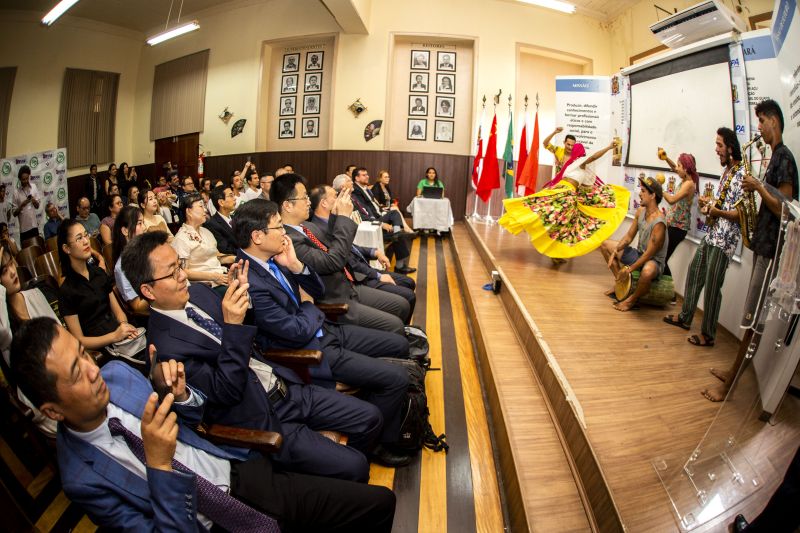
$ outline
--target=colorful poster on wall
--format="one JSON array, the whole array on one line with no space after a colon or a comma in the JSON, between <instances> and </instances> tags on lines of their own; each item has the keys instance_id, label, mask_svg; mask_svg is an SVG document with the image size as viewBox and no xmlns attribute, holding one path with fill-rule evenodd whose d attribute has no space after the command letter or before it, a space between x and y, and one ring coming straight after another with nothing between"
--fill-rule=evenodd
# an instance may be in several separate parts
<instances>
[{"instance_id":1,"label":"colorful poster on wall","mask_svg":"<svg viewBox=\"0 0 800 533\"><path fill-rule=\"evenodd\" d=\"M797 0L776 0L773 14L771 32L776 58L779 78L781 85L782 96L779 101L784 117L785 124L783 140L794 154L800 153L800 49L797 45L800 40L800 12L798 8Z\"/></svg>"},{"instance_id":2,"label":"colorful poster on wall","mask_svg":"<svg viewBox=\"0 0 800 533\"><path fill-rule=\"evenodd\" d=\"M11 208L13 192L19 185L18 174L20 167L27 165L31 168L31 183L35 184L41 195L41 201L36 214L41 236L45 235L43 229L46 219L45 208L48 202L55 204L61 216L65 218L69 217L69 204L67 182L67 148L59 148L54 150L50 150L12 157L0 160L0 183L6 185L6 196L0 207L4 213ZM18 219L12 214L9 218L9 234L20 247Z\"/></svg>"}]
</instances>

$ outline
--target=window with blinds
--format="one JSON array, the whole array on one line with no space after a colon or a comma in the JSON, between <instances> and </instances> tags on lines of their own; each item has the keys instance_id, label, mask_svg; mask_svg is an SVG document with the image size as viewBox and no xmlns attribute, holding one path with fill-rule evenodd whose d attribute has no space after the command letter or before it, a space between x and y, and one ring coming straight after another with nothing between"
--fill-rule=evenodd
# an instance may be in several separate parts
<instances>
[{"instance_id":1,"label":"window with blinds","mask_svg":"<svg viewBox=\"0 0 800 533\"><path fill-rule=\"evenodd\" d=\"M68 149L68 168L86 167L94 163L101 164L114 162L114 150L117 95L120 74L116 73L67 68L65 72L60 111L58 145Z\"/></svg>"},{"instance_id":2,"label":"window with blinds","mask_svg":"<svg viewBox=\"0 0 800 533\"><path fill-rule=\"evenodd\" d=\"M0 70L0 157L7 157L6 151L8 128L11 101L14 83L17 67L2 67Z\"/></svg>"},{"instance_id":3,"label":"window with blinds","mask_svg":"<svg viewBox=\"0 0 800 533\"><path fill-rule=\"evenodd\" d=\"M150 139L154 140L203 131L204 123L204 110L207 76L209 49L155 66L151 111Z\"/></svg>"}]
</instances>

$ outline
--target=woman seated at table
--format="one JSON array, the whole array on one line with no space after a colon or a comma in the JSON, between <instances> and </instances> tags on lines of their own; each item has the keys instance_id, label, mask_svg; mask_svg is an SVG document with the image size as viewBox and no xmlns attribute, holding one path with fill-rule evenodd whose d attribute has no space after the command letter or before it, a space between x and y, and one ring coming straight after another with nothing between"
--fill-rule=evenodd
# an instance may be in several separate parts
<instances>
[{"instance_id":1,"label":"woman seated at table","mask_svg":"<svg viewBox=\"0 0 800 533\"><path fill-rule=\"evenodd\" d=\"M399 212L399 209L396 204L396 199L389 188L390 176L388 170L380 170L378 174L378 178L375 184L372 185L371 190L376 201L384 212L391 209ZM405 219L401 217L402 221L403 221L404 231L409 232L413 231L411 227L406 223Z\"/></svg>"},{"instance_id":2,"label":"woman seated at table","mask_svg":"<svg viewBox=\"0 0 800 533\"><path fill-rule=\"evenodd\" d=\"M418 182L416 195L417 197L422 196L424 187L435 187L439 188L444 189L444 185L442 181L438 178L438 173L434 167L430 167L426 170L426 174L423 179ZM442 196L444 196L444 191L442 191Z\"/></svg>"},{"instance_id":3,"label":"woman seated at table","mask_svg":"<svg viewBox=\"0 0 800 533\"><path fill-rule=\"evenodd\" d=\"M186 262L184 269L190 281L208 283L223 296L227 288L227 269L222 263L229 264L233 263L235 256L220 253L217 248L217 241L211 232L202 225L206 222L207 214L206 207L201 195L195 192L182 197L181 206L185 222L178 231L172 243L180 259Z\"/></svg>"},{"instance_id":4,"label":"woman seated at table","mask_svg":"<svg viewBox=\"0 0 800 533\"><path fill-rule=\"evenodd\" d=\"M104 212L106 216L101 220L100 233L103 245L111 244L114 222L123 205L122 198L118 195L110 195L104 199Z\"/></svg>"},{"instance_id":5,"label":"woman seated at table","mask_svg":"<svg viewBox=\"0 0 800 533\"><path fill-rule=\"evenodd\" d=\"M159 213L159 207L156 195L152 190L146 189L140 191L138 199L139 205L143 212L143 232L156 231L161 231L165 232L169 235L168 242L172 241L173 237L164 218Z\"/></svg>"},{"instance_id":6,"label":"woman seated at table","mask_svg":"<svg viewBox=\"0 0 800 533\"><path fill-rule=\"evenodd\" d=\"M121 263L121 254L130 239L143 232L143 216L140 208L133 206L125 206L117 216L114 228L112 252L112 257L114 264L114 276L117 288L125 301L135 313L149 314L149 302L137 294L122 270Z\"/></svg>"},{"instance_id":7,"label":"woman seated at table","mask_svg":"<svg viewBox=\"0 0 800 533\"><path fill-rule=\"evenodd\" d=\"M112 292L113 280L105 273L105 265L101 255L92 250L88 234L79 221L73 219L63 222L59 229L57 237L58 249L62 272L65 278L59 289L59 308L68 329L86 349L106 350L110 344L137 337L137 329L129 323Z\"/></svg>"}]
</instances>

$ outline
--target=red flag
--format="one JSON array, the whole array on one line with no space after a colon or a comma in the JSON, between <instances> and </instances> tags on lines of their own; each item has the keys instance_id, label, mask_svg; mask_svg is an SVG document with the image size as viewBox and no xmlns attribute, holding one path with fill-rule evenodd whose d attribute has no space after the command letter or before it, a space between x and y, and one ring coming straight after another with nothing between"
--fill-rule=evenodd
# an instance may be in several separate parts
<instances>
[{"instance_id":1,"label":"red flag","mask_svg":"<svg viewBox=\"0 0 800 533\"><path fill-rule=\"evenodd\" d=\"M479 170L481 161L483 156L482 155L483 141L481 137L481 127L479 124L478 131L477 146L477 150L475 158L473 163L472 174L472 183L473 189L477 189L479 180L479 176L480 172Z\"/></svg>"},{"instance_id":2,"label":"red flag","mask_svg":"<svg viewBox=\"0 0 800 533\"><path fill-rule=\"evenodd\" d=\"M538 176L539 158L539 138L538 115L538 110L535 117L534 132L531 148L526 165L518 179L517 184L525 187L525 195L532 194L535 190Z\"/></svg>"},{"instance_id":3,"label":"red flag","mask_svg":"<svg viewBox=\"0 0 800 533\"><path fill-rule=\"evenodd\" d=\"M517 172L516 177L515 187L519 187L522 174L524 171L528 157L527 134L527 123L525 122L521 133Z\"/></svg>"},{"instance_id":4,"label":"red flag","mask_svg":"<svg viewBox=\"0 0 800 533\"><path fill-rule=\"evenodd\" d=\"M492 122L491 130L483 160L483 165L476 191L476 194L480 197L482 201L487 202L491 194L491 191L500 187L500 176L497 155L497 150L496 146L497 142L496 133L497 125L496 112Z\"/></svg>"}]
</instances>

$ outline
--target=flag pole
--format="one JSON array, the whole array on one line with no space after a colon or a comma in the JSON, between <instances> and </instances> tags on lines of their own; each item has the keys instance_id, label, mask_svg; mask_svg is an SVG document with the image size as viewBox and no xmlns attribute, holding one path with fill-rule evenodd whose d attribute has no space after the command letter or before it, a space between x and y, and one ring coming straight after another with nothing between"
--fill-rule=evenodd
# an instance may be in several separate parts
<instances>
[{"instance_id":1,"label":"flag pole","mask_svg":"<svg viewBox=\"0 0 800 533\"><path fill-rule=\"evenodd\" d=\"M486 223L490 224L494 224L495 220L491 215L492 196L490 195L485 218ZM502 94L502 89L499 89L499 92L494 96L493 101L493 108L496 116L496 108L499 103L501 94Z\"/></svg>"},{"instance_id":2,"label":"flag pole","mask_svg":"<svg viewBox=\"0 0 800 533\"><path fill-rule=\"evenodd\" d=\"M477 189L473 188L474 197L473 210L472 214L470 218L477 221L481 219L477 212L477 206L478 202ZM482 110L481 115L479 120L478 131L478 136L480 139L480 134L483 118L484 118L486 102L486 96L484 93L482 100ZM478 157L482 154L476 154L476 157Z\"/></svg>"}]
</instances>

